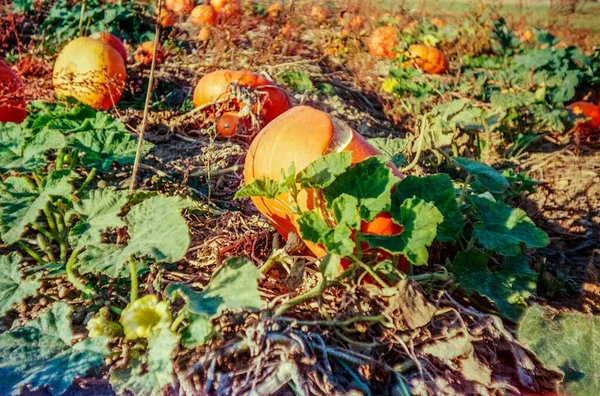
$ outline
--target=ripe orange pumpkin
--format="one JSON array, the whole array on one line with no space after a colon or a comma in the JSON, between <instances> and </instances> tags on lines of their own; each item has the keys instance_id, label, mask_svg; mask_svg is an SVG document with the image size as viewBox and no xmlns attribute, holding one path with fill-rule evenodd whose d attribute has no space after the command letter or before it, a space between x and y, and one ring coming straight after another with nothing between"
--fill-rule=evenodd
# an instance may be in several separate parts
<instances>
[{"instance_id":1,"label":"ripe orange pumpkin","mask_svg":"<svg viewBox=\"0 0 600 396\"><path fill-rule=\"evenodd\" d=\"M384 27L377 28L371 35L369 39L368 46L370 53L375 56L385 58L393 59L398 57L398 53L393 50L393 48L398 46L399 42L397 36L398 34L396 29L390 26L382 26Z\"/></svg>"},{"instance_id":2,"label":"ripe orange pumpkin","mask_svg":"<svg viewBox=\"0 0 600 396\"><path fill-rule=\"evenodd\" d=\"M278 18L281 14L283 11L283 5L280 3L273 3L272 5L267 8L266 12L269 17L274 18Z\"/></svg>"},{"instance_id":3,"label":"ripe orange pumpkin","mask_svg":"<svg viewBox=\"0 0 600 396\"><path fill-rule=\"evenodd\" d=\"M175 14L165 8L161 8L158 13L159 17L159 22L162 27L170 27L174 25L176 21L176 19Z\"/></svg>"},{"instance_id":4,"label":"ripe orange pumpkin","mask_svg":"<svg viewBox=\"0 0 600 396\"><path fill-rule=\"evenodd\" d=\"M261 75L245 71L219 70L208 74L202 77L197 84L194 93L194 105L197 107L219 100L231 97L230 87L232 83L236 83L241 86L256 89L261 96L261 100L264 100L261 115L265 125L287 110L290 105L286 93L274 83ZM235 103L239 110L243 107L243 103ZM235 102L234 98L231 99Z\"/></svg>"},{"instance_id":5,"label":"ripe orange pumpkin","mask_svg":"<svg viewBox=\"0 0 600 396\"><path fill-rule=\"evenodd\" d=\"M53 84L57 96L73 96L81 102L99 110L105 110L110 108L119 101L124 90L126 77L126 68L124 60L117 50L103 42L86 37L81 37L71 41L60 51L54 64L53 77Z\"/></svg>"},{"instance_id":6,"label":"ripe orange pumpkin","mask_svg":"<svg viewBox=\"0 0 600 396\"><path fill-rule=\"evenodd\" d=\"M434 26L439 29L443 28L447 26L446 22L443 19L436 17L430 19L430 23Z\"/></svg>"},{"instance_id":7,"label":"ripe orange pumpkin","mask_svg":"<svg viewBox=\"0 0 600 396\"><path fill-rule=\"evenodd\" d=\"M202 42L206 42L210 40L211 36L211 31L209 27L206 26L201 28L197 36L197 40Z\"/></svg>"},{"instance_id":8,"label":"ripe orange pumpkin","mask_svg":"<svg viewBox=\"0 0 600 396\"><path fill-rule=\"evenodd\" d=\"M210 0L210 4L218 14L227 17L235 16L237 14L241 11L239 0Z\"/></svg>"},{"instance_id":9,"label":"ripe orange pumpkin","mask_svg":"<svg viewBox=\"0 0 600 396\"><path fill-rule=\"evenodd\" d=\"M200 26L209 25L215 25L217 20L217 14L213 7L209 5L199 5L194 8L191 13L190 17L190 21L195 24Z\"/></svg>"},{"instance_id":10,"label":"ripe orange pumpkin","mask_svg":"<svg viewBox=\"0 0 600 396\"><path fill-rule=\"evenodd\" d=\"M238 112L224 112L218 119L216 125L216 130L218 134L228 137L234 135L237 131L240 120Z\"/></svg>"},{"instance_id":11,"label":"ripe orange pumpkin","mask_svg":"<svg viewBox=\"0 0 600 396\"><path fill-rule=\"evenodd\" d=\"M322 23L326 21L328 17L328 14L326 10L321 6L313 6L311 9L310 18L320 23Z\"/></svg>"},{"instance_id":12,"label":"ripe orange pumpkin","mask_svg":"<svg viewBox=\"0 0 600 396\"><path fill-rule=\"evenodd\" d=\"M449 63L448 59L443 52L436 48L423 45L410 45L407 54L410 60L403 63L402 67L413 67L422 69L425 72L431 74L441 74L446 72L449 67Z\"/></svg>"},{"instance_id":13,"label":"ripe orange pumpkin","mask_svg":"<svg viewBox=\"0 0 600 396\"><path fill-rule=\"evenodd\" d=\"M326 153L348 151L352 153L352 163L358 163L371 156L380 155L379 151L368 143L363 137L342 121L330 117L324 112L305 106L296 106L284 113L263 129L252 142L245 161L244 178L247 184L256 179L264 177L280 181L281 169L287 170L293 162L298 172ZM299 233L296 221L298 216L291 213L286 206L277 201L260 197L253 197L252 201L259 210L285 239L290 232ZM361 225L361 231L383 235L392 235L401 231L401 227L393 224L389 215L381 214L372 222ZM311 210L315 208L312 192L302 190L298 197L298 204L302 210ZM326 254L322 247L309 241L305 241L307 246L318 258ZM402 177L399 171L392 163L387 164L397 176ZM282 194L279 198L285 202L291 202L291 197L287 194Z\"/></svg>"},{"instance_id":14,"label":"ripe orange pumpkin","mask_svg":"<svg viewBox=\"0 0 600 396\"><path fill-rule=\"evenodd\" d=\"M586 121L580 119L576 121L575 130L578 134L586 135L590 134L600 129L600 107L592 103L583 101L579 101L572 104L567 107L574 115L585 117Z\"/></svg>"},{"instance_id":15,"label":"ripe orange pumpkin","mask_svg":"<svg viewBox=\"0 0 600 396\"><path fill-rule=\"evenodd\" d=\"M23 87L19 78L9 66L0 59L0 122L7 122L20 123L27 117L26 107L26 103L22 96Z\"/></svg>"},{"instance_id":16,"label":"ripe orange pumpkin","mask_svg":"<svg viewBox=\"0 0 600 396\"><path fill-rule=\"evenodd\" d=\"M524 43L527 43L533 40L535 36L534 37L534 33L530 30L528 29L519 34L519 36L520 40Z\"/></svg>"},{"instance_id":17,"label":"ripe orange pumpkin","mask_svg":"<svg viewBox=\"0 0 600 396\"><path fill-rule=\"evenodd\" d=\"M189 14L195 6L196 0L165 0L165 8L178 14Z\"/></svg>"},{"instance_id":18,"label":"ripe orange pumpkin","mask_svg":"<svg viewBox=\"0 0 600 396\"><path fill-rule=\"evenodd\" d=\"M150 65L152 62L154 51L154 41L147 41L140 44L136 50L134 56L135 61L140 63L144 65ZM163 62L166 57L166 53L162 47L159 42L156 51L156 63L158 64Z\"/></svg>"},{"instance_id":19,"label":"ripe orange pumpkin","mask_svg":"<svg viewBox=\"0 0 600 396\"><path fill-rule=\"evenodd\" d=\"M110 46L116 50L122 57L124 62L127 63L127 52L125 47L119 38L107 32L97 32L90 35L89 38L102 42Z\"/></svg>"}]
</instances>

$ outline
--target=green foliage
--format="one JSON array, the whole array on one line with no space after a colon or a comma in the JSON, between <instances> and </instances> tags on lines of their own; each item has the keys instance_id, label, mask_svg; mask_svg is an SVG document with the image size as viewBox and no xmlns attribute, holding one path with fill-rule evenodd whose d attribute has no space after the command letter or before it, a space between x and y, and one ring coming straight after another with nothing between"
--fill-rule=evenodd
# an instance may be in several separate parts
<instances>
[{"instance_id":1,"label":"green foliage","mask_svg":"<svg viewBox=\"0 0 600 396\"><path fill-rule=\"evenodd\" d=\"M562 386L561 393L576 396L600 394L600 373L598 365L600 361L600 318L587 314L566 312L554 313L549 312L540 305L535 305L527 310L521 321L518 334L521 342L533 351L547 368L561 371L565 374Z\"/></svg>"},{"instance_id":2,"label":"green foliage","mask_svg":"<svg viewBox=\"0 0 600 396\"><path fill-rule=\"evenodd\" d=\"M89 339L75 343L71 326L70 317L73 311L67 304L58 302L54 304L52 308L37 319L32 321L21 327L15 328L0 335L0 374L3 378L0 382L0 393L5 394L18 394L26 384L33 388L48 386L54 393L59 394L63 393L77 376L82 376L92 367L99 368L103 361L104 356L108 355L107 339L100 337Z\"/></svg>"},{"instance_id":3,"label":"green foliage","mask_svg":"<svg viewBox=\"0 0 600 396\"><path fill-rule=\"evenodd\" d=\"M11 309L13 305L19 303L26 298L37 295L37 291L41 285L40 281L32 277L23 280L20 268L21 259L17 253L12 253L7 256L0 256L0 315L4 315L7 311Z\"/></svg>"},{"instance_id":4,"label":"green foliage","mask_svg":"<svg viewBox=\"0 0 600 396\"><path fill-rule=\"evenodd\" d=\"M279 80L291 88L294 92L302 94L303 93L312 91L314 87L309 75L303 71L287 70L278 75L278 80Z\"/></svg>"}]
</instances>

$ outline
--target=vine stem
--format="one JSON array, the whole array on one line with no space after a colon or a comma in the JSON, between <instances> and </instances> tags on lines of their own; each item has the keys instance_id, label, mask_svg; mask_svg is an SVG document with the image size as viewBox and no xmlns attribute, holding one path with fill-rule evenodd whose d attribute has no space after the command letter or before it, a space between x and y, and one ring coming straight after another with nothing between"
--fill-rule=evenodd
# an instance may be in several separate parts
<instances>
[{"instance_id":1,"label":"vine stem","mask_svg":"<svg viewBox=\"0 0 600 396\"><path fill-rule=\"evenodd\" d=\"M36 252L32 249L24 242L20 240L21 241L18 241L19 246L26 252L34 259L39 263L44 265L48 263Z\"/></svg>"},{"instance_id":2,"label":"vine stem","mask_svg":"<svg viewBox=\"0 0 600 396\"><path fill-rule=\"evenodd\" d=\"M459 206L463 204L464 202L465 197L467 188L470 183L472 179L472 178L471 174L468 174L468 175L464 182L463 186L461 190L459 201Z\"/></svg>"},{"instance_id":3,"label":"vine stem","mask_svg":"<svg viewBox=\"0 0 600 396\"><path fill-rule=\"evenodd\" d=\"M131 282L131 288L130 303L134 302L137 298L138 294L138 289L139 287L136 267L134 255L129 256L129 266Z\"/></svg>"},{"instance_id":4,"label":"vine stem","mask_svg":"<svg viewBox=\"0 0 600 396\"><path fill-rule=\"evenodd\" d=\"M73 286L84 293L89 294L96 296L97 292L93 286L82 282L79 277L74 273L73 266L79 254L82 250L73 251L66 264L67 277Z\"/></svg>"},{"instance_id":5,"label":"vine stem","mask_svg":"<svg viewBox=\"0 0 600 396\"><path fill-rule=\"evenodd\" d=\"M185 314L184 313L180 313L175 319L172 324L170 328L171 331L175 333L180 324L182 323L185 318Z\"/></svg>"},{"instance_id":6,"label":"vine stem","mask_svg":"<svg viewBox=\"0 0 600 396\"><path fill-rule=\"evenodd\" d=\"M81 186L79 188L75 194L76 196L80 196L85 188L86 188L93 179L95 176L97 172L96 168L92 168L88 175Z\"/></svg>"},{"instance_id":7,"label":"vine stem","mask_svg":"<svg viewBox=\"0 0 600 396\"><path fill-rule=\"evenodd\" d=\"M380 286L386 288L390 286L368 265L364 263L353 255L349 256L355 263L366 271Z\"/></svg>"},{"instance_id":8,"label":"vine stem","mask_svg":"<svg viewBox=\"0 0 600 396\"><path fill-rule=\"evenodd\" d=\"M303 294L297 296L291 299L285 303L275 310L274 315L275 317L280 316L287 311L292 308L305 302L318 297L326 287L326 284L324 280L321 280L316 286L307 292Z\"/></svg>"},{"instance_id":9,"label":"vine stem","mask_svg":"<svg viewBox=\"0 0 600 396\"><path fill-rule=\"evenodd\" d=\"M156 56L161 29L160 30L161 25L159 20L160 16L160 12L158 11L155 22L155 35L153 51L153 56L151 66L147 91L145 101L142 121L138 136L138 142L129 190L134 191L137 185L137 175L139 170L143 145L145 131L147 126L148 116L148 111L152 94L155 69L156 65ZM162 0L158 0L158 10L160 10L162 5Z\"/></svg>"},{"instance_id":10,"label":"vine stem","mask_svg":"<svg viewBox=\"0 0 600 396\"><path fill-rule=\"evenodd\" d=\"M346 327L357 322L382 322L386 320L385 315L379 315L375 316L358 316L352 317L343 321L325 320L307 321L297 320L293 318L288 318L284 317L278 319L287 322L293 322L301 326L305 325L328 326Z\"/></svg>"},{"instance_id":11,"label":"vine stem","mask_svg":"<svg viewBox=\"0 0 600 396\"><path fill-rule=\"evenodd\" d=\"M421 155L423 143L423 138L425 131L425 126L424 126L426 122L424 116L421 122L420 134L419 132L417 151L416 151L414 159L412 160L410 164L399 170L403 173L405 173L411 170L417 165ZM429 128L429 124L427 122L427 129Z\"/></svg>"}]
</instances>

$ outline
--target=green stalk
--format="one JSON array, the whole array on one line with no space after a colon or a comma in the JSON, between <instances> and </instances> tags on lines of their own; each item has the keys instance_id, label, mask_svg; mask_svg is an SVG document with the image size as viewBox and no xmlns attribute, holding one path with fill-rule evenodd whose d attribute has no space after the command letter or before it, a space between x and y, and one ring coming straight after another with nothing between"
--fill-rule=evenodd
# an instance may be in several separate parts
<instances>
[{"instance_id":1,"label":"green stalk","mask_svg":"<svg viewBox=\"0 0 600 396\"><path fill-rule=\"evenodd\" d=\"M356 257L354 255L350 256L349 256L354 262L368 273L380 286L386 288L390 286L368 265L364 263Z\"/></svg>"},{"instance_id":2,"label":"green stalk","mask_svg":"<svg viewBox=\"0 0 600 396\"><path fill-rule=\"evenodd\" d=\"M110 307L109 305L109 310L117 315L121 316L123 310L117 307L111 305Z\"/></svg>"},{"instance_id":3,"label":"green stalk","mask_svg":"<svg viewBox=\"0 0 600 396\"><path fill-rule=\"evenodd\" d=\"M76 288L86 294L89 294L95 296L98 294L94 287L87 282L85 283L80 279L81 275L75 274L73 267L78 255L82 250L73 251L66 264L67 277L71 284Z\"/></svg>"},{"instance_id":4,"label":"green stalk","mask_svg":"<svg viewBox=\"0 0 600 396\"><path fill-rule=\"evenodd\" d=\"M138 294L138 287L139 289L137 273L134 255L129 256L129 266L131 281L131 290L130 303L134 302L137 298Z\"/></svg>"},{"instance_id":5,"label":"green stalk","mask_svg":"<svg viewBox=\"0 0 600 396\"><path fill-rule=\"evenodd\" d=\"M52 263L56 263L56 259L53 253L52 254L52 249L47 238L41 233L38 233L36 237L39 246L41 250L45 252Z\"/></svg>"},{"instance_id":6,"label":"green stalk","mask_svg":"<svg viewBox=\"0 0 600 396\"><path fill-rule=\"evenodd\" d=\"M32 172L32 175L36 183L38 189L43 187L43 182L41 178L37 172Z\"/></svg>"},{"instance_id":7,"label":"green stalk","mask_svg":"<svg viewBox=\"0 0 600 396\"><path fill-rule=\"evenodd\" d=\"M51 210L50 201L43 210L51 232L55 235L55 239L59 240L60 236L58 233L57 225L56 224Z\"/></svg>"},{"instance_id":8,"label":"green stalk","mask_svg":"<svg viewBox=\"0 0 600 396\"><path fill-rule=\"evenodd\" d=\"M467 188L469 185L472 179L472 178L471 174L468 174L468 175L464 182L459 199L459 206L463 204L464 202Z\"/></svg>"},{"instance_id":9,"label":"green stalk","mask_svg":"<svg viewBox=\"0 0 600 396\"><path fill-rule=\"evenodd\" d=\"M182 323L185 318L185 314L184 313L180 313L175 319L172 324L170 328L170 329L174 334L177 330L178 326Z\"/></svg>"},{"instance_id":10,"label":"green stalk","mask_svg":"<svg viewBox=\"0 0 600 396\"><path fill-rule=\"evenodd\" d=\"M56 164L56 170L59 170L63 168L64 162L64 158L65 154L64 152L64 148L60 148L57 153Z\"/></svg>"},{"instance_id":11,"label":"green stalk","mask_svg":"<svg viewBox=\"0 0 600 396\"><path fill-rule=\"evenodd\" d=\"M417 282L438 281L448 281L450 278L449 274L447 272L443 273L432 273L410 276L410 279L415 281Z\"/></svg>"},{"instance_id":12,"label":"green stalk","mask_svg":"<svg viewBox=\"0 0 600 396\"><path fill-rule=\"evenodd\" d=\"M20 240L18 243L21 248L22 249L34 259L38 262L43 265L48 264L39 254L32 249L24 242Z\"/></svg>"},{"instance_id":13,"label":"green stalk","mask_svg":"<svg viewBox=\"0 0 600 396\"><path fill-rule=\"evenodd\" d=\"M55 239L56 236L44 228L38 223L35 221L31 223L30 222L31 227L38 232L43 235L50 240L55 240L56 238Z\"/></svg>"},{"instance_id":14,"label":"green stalk","mask_svg":"<svg viewBox=\"0 0 600 396\"><path fill-rule=\"evenodd\" d=\"M76 196L80 196L81 194L93 179L95 176L97 171L96 168L92 168L88 175L81 186L80 187L75 194Z\"/></svg>"},{"instance_id":15,"label":"green stalk","mask_svg":"<svg viewBox=\"0 0 600 396\"><path fill-rule=\"evenodd\" d=\"M324 280L321 280L316 286L307 292L303 294L297 296L291 299L276 309L273 315L275 317L280 316L286 312L290 309L307 301L311 300L320 296L322 292L326 287L326 284Z\"/></svg>"},{"instance_id":16,"label":"green stalk","mask_svg":"<svg viewBox=\"0 0 600 396\"><path fill-rule=\"evenodd\" d=\"M69 169L72 170L74 169L78 162L79 158L79 149L74 149L71 153L71 160L69 164Z\"/></svg>"}]
</instances>

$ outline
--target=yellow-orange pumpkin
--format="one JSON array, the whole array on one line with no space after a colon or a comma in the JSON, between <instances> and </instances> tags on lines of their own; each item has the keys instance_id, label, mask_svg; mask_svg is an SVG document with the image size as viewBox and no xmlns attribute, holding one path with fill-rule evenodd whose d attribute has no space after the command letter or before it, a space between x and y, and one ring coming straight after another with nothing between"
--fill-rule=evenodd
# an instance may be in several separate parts
<instances>
[{"instance_id":1,"label":"yellow-orange pumpkin","mask_svg":"<svg viewBox=\"0 0 600 396\"><path fill-rule=\"evenodd\" d=\"M195 6L196 0L165 0L165 8L178 14L189 14Z\"/></svg>"},{"instance_id":2,"label":"yellow-orange pumpkin","mask_svg":"<svg viewBox=\"0 0 600 396\"><path fill-rule=\"evenodd\" d=\"M138 62L145 65L150 65L152 62L154 51L154 41L147 41L140 44L136 50L134 54L134 59ZM156 63L162 63L166 57L166 54L159 42L156 51Z\"/></svg>"},{"instance_id":3,"label":"yellow-orange pumpkin","mask_svg":"<svg viewBox=\"0 0 600 396\"><path fill-rule=\"evenodd\" d=\"M190 17L190 21L195 24L200 26L209 25L215 25L217 18L217 14L213 7L209 5L199 5L194 8L191 13Z\"/></svg>"},{"instance_id":4,"label":"yellow-orange pumpkin","mask_svg":"<svg viewBox=\"0 0 600 396\"><path fill-rule=\"evenodd\" d=\"M26 108L26 104L23 98L23 88L20 79L7 64L0 60L0 122L7 122L20 123L27 117Z\"/></svg>"},{"instance_id":5,"label":"yellow-orange pumpkin","mask_svg":"<svg viewBox=\"0 0 600 396\"><path fill-rule=\"evenodd\" d=\"M262 111L261 115L265 125L270 122L289 108L289 102L286 93L274 83L261 75L246 71L220 70L208 74L202 77L197 84L193 95L194 105L197 107L222 99L227 99L231 97L230 85L235 82L241 86L256 89L260 95L263 101ZM239 110L244 106L232 98Z\"/></svg>"},{"instance_id":6,"label":"yellow-orange pumpkin","mask_svg":"<svg viewBox=\"0 0 600 396\"><path fill-rule=\"evenodd\" d=\"M209 27L206 26L201 28L197 36L197 40L202 42L206 42L210 40L211 36L211 31Z\"/></svg>"},{"instance_id":7,"label":"yellow-orange pumpkin","mask_svg":"<svg viewBox=\"0 0 600 396\"><path fill-rule=\"evenodd\" d=\"M125 87L126 73L125 63L118 51L103 42L86 37L81 37L71 41L61 50L54 64L53 77L53 84L57 96L71 96L96 109L105 110L110 108L119 101Z\"/></svg>"},{"instance_id":8,"label":"yellow-orange pumpkin","mask_svg":"<svg viewBox=\"0 0 600 396\"><path fill-rule=\"evenodd\" d=\"M587 118L584 120L577 120L576 122L575 131L580 134L587 135L599 130L600 130L600 107L592 103L583 101L579 101L572 104L567 107L574 115Z\"/></svg>"},{"instance_id":9,"label":"yellow-orange pumpkin","mask_svg":"<svg viewBox=\"0 0 600 396\"><path fill-rule=\"evenodd\" d=\"M352 155L352 163L358 163L371 156L380 155L379 151L368 143L361 135L340 120L329 117L326 113L306 106L296 106L278 117L261 131L253 141L247 154L244 171L245 182L249 183L258 178L268 178L280 181L282 168L287 170L293 162L299 172L316 159L328 153L334 152L349 151ZM277 201L260 197L253 197L251 201L285 239L291 231L298 234L297 215L292 214L286 206ZM384 235L392 235L400 232L402 228L392 223L390 215L380 214L374 222L362 224L361 228L362 232ZM311 210L315 208L312 193L302 190L298 197L298 204L302 210ZM305 241L308 248L319 258L326 253L322 247L309 241ZM284 202L292 203L289 194L282 194L279 198ZM397 168L391 162L389 166L396 175L402 177Z\"/></svg>"},{"instance_id":10,"label":"yellow-orange pumpkin","mask_svg":"<svg viewBox=\"0 0 600 396\"><path fill-rule=\"evenodd\" d=\"M403 63L403 67L413 67L422 69L425 72L431 74L441 74L446 72L449 67L449 63L448 59L443 52L436 48L430 47L423 45L410 45L407 54L410 60Z\"/></svg>"},{"instance_id":11,"label":"yellow-orange pumpkin","mask_svg":"<svg viewBox=\"0 0 600 396\"><path fill-rule=\"evenodd\" d=\"M241 10L239 0L211 0L210 4L216 12L224 17L231 17L237 15Z\"/></svg>"},{"instance_id":12,"label":"yellow-orange pumpkin","mask_svg":"<svg viewBox=\"0 0 600 396\"><path fill-rule=\"evenodd\" d=\"M159 22L162 27L170 27L174 25L176 21L176 17L174 13L170 11L165 8L161 8L158 13L159 18Z\"/></svg>"},{"instance_id":13,"label":"yellow-orange pumpkin","mask_svg":"<svg viewBox=\"0 0 600 396\"><path fill-rule=\"evenodd\" d=\"M377 28L371 35L369 39L368 46L370 53L375 56L385 58L393 59L398 57L398 53L393 50L393 48L399 45L396 29L390 26L382 26L384 27Z\"/></svg>"},{"instance_id":14,"label":"yellow-orange pumpkin","mask_svg":"<svg viewBox=\"0 0 600 396\"><path fill-rule=\"evenodd\" d=\"M90 35L89 38L102 42L110 46L116 50L121 56L124 62L127 63L127 52L125 47L119 38L107 32L97 32Z\"/></svg>"},{"instance_id":15,"label":"yellow-orange pumpkin","mask_svg":"<svg viewBox=\"0 0 600 396\"><path fill-rule=\"evenodd\" d=\"M281 14L283 11L283 5L280 3L273 3L272 5L268 7L266 11L268 16L272 18L278 18Z\"/></svg>"}]
</instances>

